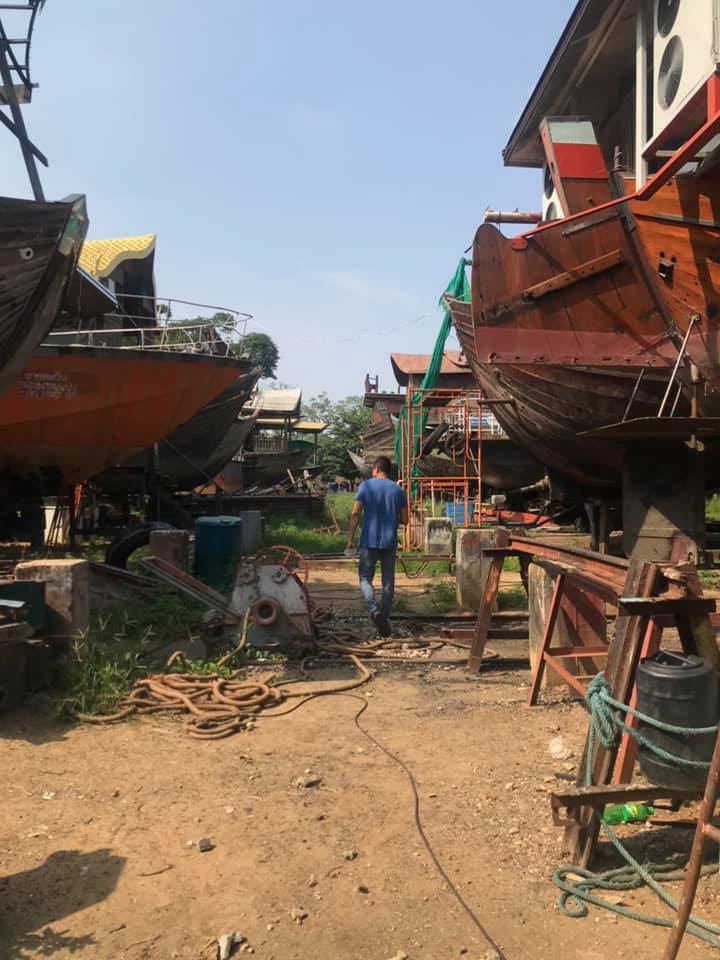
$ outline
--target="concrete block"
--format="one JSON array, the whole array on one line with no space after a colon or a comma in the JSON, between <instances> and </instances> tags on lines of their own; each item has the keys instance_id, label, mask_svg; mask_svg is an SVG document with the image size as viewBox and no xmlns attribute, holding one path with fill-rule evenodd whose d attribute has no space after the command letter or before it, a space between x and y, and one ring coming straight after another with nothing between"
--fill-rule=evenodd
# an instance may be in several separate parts
<instances>
[{"instance_id":1,"label":"concrete block","mask_svg":"<svg viewBox=\"0 0 720 960\"><path fill-rule=\"evenodd\" d=\"M22 562L15 567L15 579L22 581L37 581L46 583L45 598L50 614L48 626L49 632L71 635L83 632L89 627L89 565L87 561L74 559L59 559L55 560L38 560Z\"/></svg>"},{"instance_id":2,"label":"concrete block","mask_svg":"<svg viewBox=\"0 0 720 960\"><path fill-rule=\"evenodd\" d=\"M238 516L242 519L241 542L241 550L244 557L255 553L262 537L262 515L260 511L256 510L250 510L248 511L239 511Z\"/></svg>"},{"instance_id":3,"label":"concrete block","mask_svg":"<svg viewBox=\"0 0 720 960\"><path fill-rule=\"evenodd\" d=\"M150 555L167 561L183 571L187 571L189 567L189 554L190 532L185 530L153 530L150 534L149 543Z\"/></svg>"},{"instance_id":4,"label":"concrete block","mask_svg":"<svg viewBox=\"0 0 720 960\"><path fill-rule=\"evenodd\" d=\"M424 551L428 554L440 556L450 556L452 552L452 521L446 518L425 517L424 522Z\"/></svg>"}]
</instances>

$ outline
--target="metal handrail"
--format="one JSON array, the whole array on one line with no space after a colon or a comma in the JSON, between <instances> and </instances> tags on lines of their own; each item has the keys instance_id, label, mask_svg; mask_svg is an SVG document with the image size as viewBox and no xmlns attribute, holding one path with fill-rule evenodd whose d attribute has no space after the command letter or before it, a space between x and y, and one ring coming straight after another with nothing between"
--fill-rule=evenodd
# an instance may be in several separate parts
<instances>
[{"instance_id":1,"label":"metal handrail","mask_svg":"<svg viewBox=\"0 0 720 960\"><path fill-rule=\"evenodd\" d=\"M236 332L234 323L223 327L208 323L204 324L184 324L149 327L126 327L85 330L52 330L43 343L49 346L61 345L86 348L109 347L114 349L174 352L208 352L218 355L236 355L230 344L222 334L229 331Z\"/></svg>"}]
</instances>

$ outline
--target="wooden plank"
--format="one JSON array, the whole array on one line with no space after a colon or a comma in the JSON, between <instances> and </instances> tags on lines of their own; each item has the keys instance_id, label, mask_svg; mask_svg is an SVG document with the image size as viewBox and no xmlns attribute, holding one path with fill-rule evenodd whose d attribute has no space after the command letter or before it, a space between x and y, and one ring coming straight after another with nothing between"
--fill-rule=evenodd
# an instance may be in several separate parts
<instances>
[{"instance_id":1,"label":"wooden plank","mask_svg":"<svg viewBox=\"0 0 720 960\"><path fill-rule=\"evenodd\" d=\"M476 623L474 635L468 661L468 672L476 674L480 672L484 650L488 639L489 627L500 581L504 560L503 556L494 556L491 560Z\"/></svg>"},{"instance_id":2,"label":"wooden plank","mask_svg":"<svg viewBox=\"0 0 720 960\"><path fill-rule=\"evenodd\" d=\"M625 784L630 783L637 756L637 742L629 733L622 733L613 774L613 784ZM638 663L646 658L655 654L659 648L662 635L662 628L654 621L650 621L647 625ZM637 707L637 685L634 683L629 705L633 709ZM634 728L638 726L638 721L634 716L628 715L625 722L629 727Z\"/></svg>"},{"instance_id":3,"label":"wooden plank","mask_svg":"<svg viewBox=\"0 0 720 960\"><path fill-rule=\"evenodd\" d=\"M620 608L616 622L615 634L609 646L605 675L610 685L612 697L623 703L627 703L631 693L640 652L648 621L647 614L635 615L623 612ZM586 868L593 855L598 836L599 824L590 806L579 811L578 823L566 827L563 843L562 855L575 864ZM637 558L631 560L623 592L625 596L649 597L656 593L662 580L659 566ZM609 784L618 749L606 750L597 745L592 767L592 785L601 786ZM578 769L576 781L578 786L585 786L585 773L589 741L588 737Z\"/></svg>"},{"instance_id":4,"label":"wooden plank","mask_svg":"<svg viewBox=\"0 0 720 960\"><path fill-rule=\"evenodd\" d=\"M610 269L624 262L625 258L621 250L615 250L610 253L585 262L567 271L558 274L546 280L526 288L522 292L520 297L524 300L537 300L553 292L564 289L594 275Z\"/></svg>"}]
</instances>

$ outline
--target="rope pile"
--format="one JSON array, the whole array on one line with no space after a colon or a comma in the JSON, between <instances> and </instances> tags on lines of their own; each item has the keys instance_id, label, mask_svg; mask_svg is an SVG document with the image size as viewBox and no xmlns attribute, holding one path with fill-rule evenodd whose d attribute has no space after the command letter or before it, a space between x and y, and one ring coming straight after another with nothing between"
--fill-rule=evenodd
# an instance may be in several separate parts
<instances>
[{"instance_id":1,"label":"rope pile","mask_svg":"<svg viewBox=\"0 0 720 960\"><path fill-rule=\"evenodd\" d=\"M370 680L371 674L359 658L367 659L418 663L418 656L402 655L408 647L431 654L447 645L469 651L470 645L446 638L435 640L400 639L370 639L358 630L327 626L333 615L331 609L317 607L311 600L310 609L316 633L313 643L314 652L299 663L300 678L275 683L272 675L264 681L243 679L238 669L228 673L167 672L174 666L187 665L181 652L174 653L167 662L165 673L150 675L135 682L115 714L76 714L79 720L94 723L109 723L134 715L143 715L158 712L185 713L184 730L195 739L221 739L247 727L248 721L257 716L271 717L285 715L314 697L350 691ZM360 675L354 680L321 686L308 691L297 691L295 684L311 680L307 670L308 664L328 655L348 657ZM246 648L251 611L249 607L245 612L238 644L217 662L218 669L224 668ZM298 700L290 709L269 712L288 699ZM466 656L459 659L443 659L443 665L466 664ZM497 653L487 649L485 659L498 658Z\"/></svg>"},{"instance_id":2,"label":"rope pile","mask_svg":"<svg viewBox=\"0 0 720 960\"><path fill-rule=\"evenodd\" d=\"M678 901L667 892L661 883L684 879L684 871L673 866L651 864L641 865L626 849L611 826L600 817L600 825L611 844L625 861L627 866L599 873L566 864L559 866L553 876L553 882L562 891L559 903L560 912L569 917L578 918L588 915L587 903L601 907L626 918L657 926L670 928L675 924L673 919L648 915L611 902L595 894L595 890L628 891L647 885L673 912L678 910ZM619 714L629 714L644 723L663 731L689 737L718 732L718 726L695 728L678 726L662 722L613 699L609 685L603 674L597 674L589 683L584 705L591 715L586 759L585 784L592 784L592 770L596 741L609 750L616 745L620 732L626 732L644 746L666 761L678 765L709 767L708 763L686 759L671 753L649 740L636 728L628 726ZM687 932L715 947L720 947L720 928L693 915L689 920ZM703 866L702 876L718 873L719 864Z\"/></svg>"}]
</instances>

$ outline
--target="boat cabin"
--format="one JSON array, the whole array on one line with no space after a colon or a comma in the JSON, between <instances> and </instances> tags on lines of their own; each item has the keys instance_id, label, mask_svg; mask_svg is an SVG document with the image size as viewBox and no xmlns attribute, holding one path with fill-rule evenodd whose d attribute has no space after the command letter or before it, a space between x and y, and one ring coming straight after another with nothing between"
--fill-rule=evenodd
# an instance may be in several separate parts
<instances>
[{"instance_id":1,"label":"boat cabin","mask_svg":"<svg viewBox=\"0 0 720 960\"><path fill-rule=\"evenodd\" d=\"M641 190L655 174L692 175L704 172L720 158L720 81L717 70L720 59L720 0L579 0L502 154L507 166L543 168L542 219L548 221L577 213L606 199L599 184L612 171L634 178L625 188Z\"/></svg>"}]
</instances>

